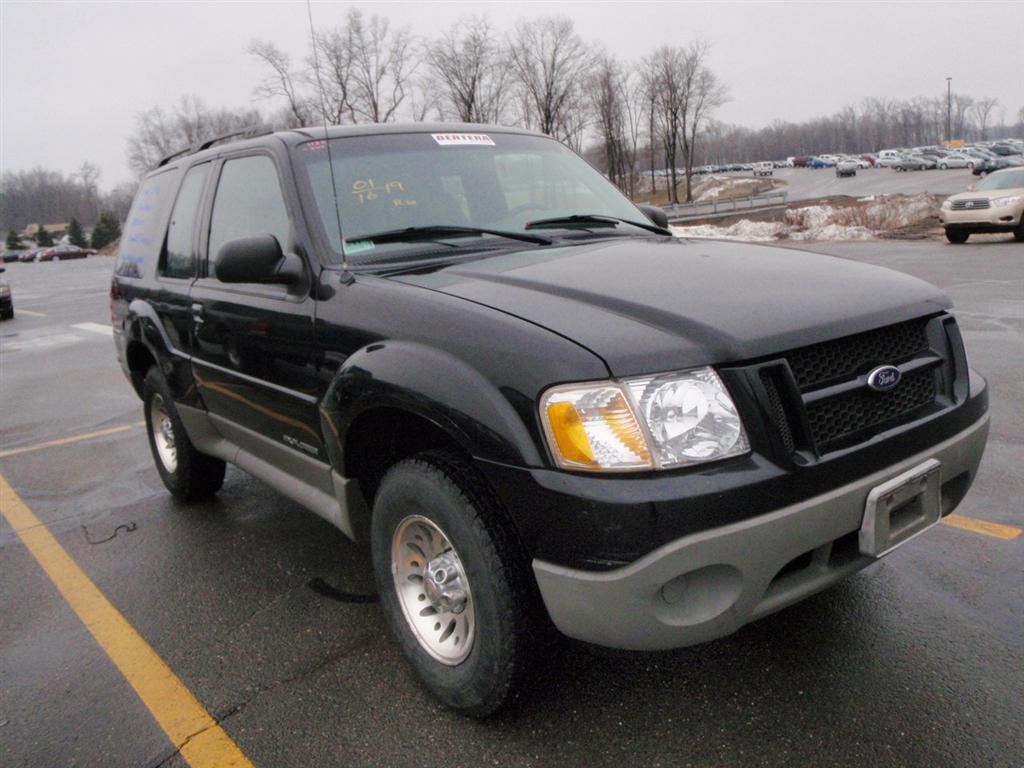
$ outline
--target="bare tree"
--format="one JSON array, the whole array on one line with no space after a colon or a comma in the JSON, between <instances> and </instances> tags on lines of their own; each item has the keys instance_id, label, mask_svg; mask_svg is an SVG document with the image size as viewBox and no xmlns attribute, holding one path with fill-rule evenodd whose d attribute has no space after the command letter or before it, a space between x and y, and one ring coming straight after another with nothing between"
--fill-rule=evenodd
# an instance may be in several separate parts
<instances>
[{"instance_id":1,"label":"bare tree","mask_svg":"<svg viewBox=\"0 0 1024 768\"><path fill-rule=\"evenodd\" d=\"M591 112L608 176L620 189L631 195L635 195L635 178L637 155L643 120L642 99L637 98L636 80L613 55L605 53L598 56L588 88L591 98Z\"/></svg>"},{"instance_id":2,"label":"bare tree","mask_svg":"<svg viewBox=\"0 0 1024 768\"><path fill-rule=\"evenodd\" d=\"M354 9L349 11L346 21L348 46L350 46L352 91L350 101L353 116L375 123L389 122L395 119L397 112L407 95L416 66L411 34L405 29L392 30L388 19L375 15L365 22L360 11Z\"/></svg>"},{"instance_id":3,"label":"bare tree","mask_svg":"<svg viewBox=\"0 0 1024 768\"><path fill-rule=\"evenodd\" d=\"M564 17L549 17L517 24L509 44L509 55L512 74L520 91L524 111L523 122L528 126L572 144L579 144L586 118L580 114L585 105L582 93L591 58L586 45L576 33L572 21Z\"/></svg>"},{"instance_id":4,"label":"bare tree","mask_svg":"<svg viewBox=\"0 0 1024 768\"><path fill-rule=\"evenodd\" d=\"M269 74L255 89L256 95L265 98L285 98L290 117L288 127L304 127L312 122L312 105L309 98L299 93L296 81L304 79L303 75L293 74L290 56L276 46L273 42L256 40L248 46L247 53L261 62L269 69Z\"/></svg>"},{"instance_id":5,"label":"bare tree","mask_svg":"<svg viewBox=\"0 0 1024 768\"><path fill-rule=\"evenodd\" d=\"M651 72L651 88L654 104L654 119L667 167L669 183L669 203L679 203L677 187L679 181L678 176L679 154L684 132L689 69L689 61L685 50L678 46L661 46L648 58L647 65Z\"/></svg>"},{"instance_id":6,"label":"bare tree","mask_svg":"<svg viewBox=\"0 0 1024 768\"><path fill-rule=\"evenodd\" d=\"M999 103L998 99L993 97L982 97L975 101L973 105L972 110L977 126L980 135L980 139L984 141L988 138L987 131L992 115L993 111Z\"/></svg>"},{"instance_id":7,"label":"bare tree","mask_svg":"<svg viewBox=\"0 0 1024 768\"><path fill-rule=\"evenodd\" d=\"M692 176L697 143L703 129L715 110L727 100L727 91L707 65L707 57L711 46L706 41L699 39L692 43L687 52L686 78L685 83L682 135L685 167L687 201L692 200Z\"/></svg>"},{"instance_id":8,"label":"bare tree","mask_svg":"<svg viewBox=\"0 0 1024 768\"><path fill-rule=\"evenodd\" d=\"M263 119L256 109L231 110L227 109L210 109L197 96L183 96L170 111L158 106L137 114L135 132L128 140L128 160L130 166L139 176L152 168L161 158L169 154L195 145L202 141L237 130L241 130L260 124Z\"/></svg>"},{"instance_id":9,"label":"bare tree","mask_svg":"<svg viewBox=\"0 0 1024 768\"><path fill-rule=\"evenodd\" d=\"M352 98L353 84L353 50L350 27L340 27L316 34L314 43L316 48L308 58L311 74L308 78L311 84L320 91L321 99L317 101L321 119L333 124L356 121Z\"/></svg>"},{"instance_id":10,"label":"bare tree","mask_svg":"<svg viewBox=\"0 0 1024 768\"><path fill-rule=\"evenodd\" d=\"M441 117L451 115L464 122L496 123L500 121L506 98L506 84L508 69L504 50L486 18L472 17L459 23L440 37L426 44L424 57L430 79L428 89L436 88L440 102Z\"/></svg>"}]
</instances>

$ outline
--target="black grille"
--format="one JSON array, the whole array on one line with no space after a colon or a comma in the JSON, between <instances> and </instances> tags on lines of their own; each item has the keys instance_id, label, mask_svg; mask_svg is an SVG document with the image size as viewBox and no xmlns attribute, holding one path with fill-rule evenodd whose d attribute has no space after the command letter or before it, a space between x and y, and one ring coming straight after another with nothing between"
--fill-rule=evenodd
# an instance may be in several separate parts
<instances>
[{"instance_id":1,"label":"black grille","mask_svg":"<svg viewBox=\"0 0 1024 768\"><path fill-rule=\"evenodd\" d=\"M864 372L872 366L883 363L895 363L911 357L928 347L925 331L928 319L922 318L795 350L786 356L800 389L805 390L837 380L847 379Z\"/></svg>"},{"instance_id":2,"label":"black grille","mask_svg":"<svg viewBox=\"0 0 1024 768\"><path fill-rule=\"evenodd\" d=\"M782 441L787 453L792 453L795 449L795 442L792 430L776 384L772 375L766 371L761 373L763 385L767 394L768 402L769 416Z\"/></svg>"},{"instance_id":3,"label":"black grille","mask_svg":"<svg viewBox=\"0 0 1024 768\"><path fill-rule=\"evenodd\" d=\"M934 402L936 395L936 383L933 368L908 373L894 390L884 393L873 392L865 388L849 391L831 398L808 404L807 415L813 438L819 447L846 436L868 428L915 415L918 410Z\"/></svg>"}]
</instances>

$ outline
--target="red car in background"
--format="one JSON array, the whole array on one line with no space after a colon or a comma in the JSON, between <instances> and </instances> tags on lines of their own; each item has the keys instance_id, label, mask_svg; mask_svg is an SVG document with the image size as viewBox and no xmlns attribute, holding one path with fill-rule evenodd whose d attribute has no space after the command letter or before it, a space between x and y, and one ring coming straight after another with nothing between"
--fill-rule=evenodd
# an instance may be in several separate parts
<instances>
[{"instance_id":1,"label":"red car in background","mask_svg":"<svg viewBox=\"0 0 1024 768\"><path fill-rule=\"evenodd\" d=\"M44 250L37 255L36 261L57 261L70 259L85 258L91 253L95 253L95 251L90 249L85 249L72 245L62 245Z\"/></svg>"}]
</instances>

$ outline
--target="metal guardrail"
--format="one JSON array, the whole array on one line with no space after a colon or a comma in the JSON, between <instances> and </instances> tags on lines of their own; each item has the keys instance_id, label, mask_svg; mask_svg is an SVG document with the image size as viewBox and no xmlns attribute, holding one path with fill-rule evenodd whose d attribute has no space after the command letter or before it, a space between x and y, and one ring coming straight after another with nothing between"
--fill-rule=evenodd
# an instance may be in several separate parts
<instances>
[{"instance_id":1,"label":"metal guardrail","mask_svg":"<svg viewBox=\"0 0 1024 768\"><path fill-rule=\"evenodd\" d=\"M747 210L774 205L785 205L789 193L784 189L745 197L677 204L661 207L671 220L693 218L746 209Z\"/></svg>"}]
</instances>

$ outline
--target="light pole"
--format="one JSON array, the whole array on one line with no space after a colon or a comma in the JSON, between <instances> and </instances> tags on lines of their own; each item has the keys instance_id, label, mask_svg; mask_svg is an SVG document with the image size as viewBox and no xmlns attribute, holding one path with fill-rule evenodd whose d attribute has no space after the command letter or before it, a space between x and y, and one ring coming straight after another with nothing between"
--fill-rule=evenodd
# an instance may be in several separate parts
<instances>
[{"instance_id":1,"label":"light pole","mask_svg":"<svg viewBox=\"0 0 1024 768\"><path fill-rule=\"evenodd\" d=\"M946 138L947 142L952 142L951 127L951 85L952 77L946 77L947 85L947 105L946 128Z\"/></svg>"}]
</instances>

